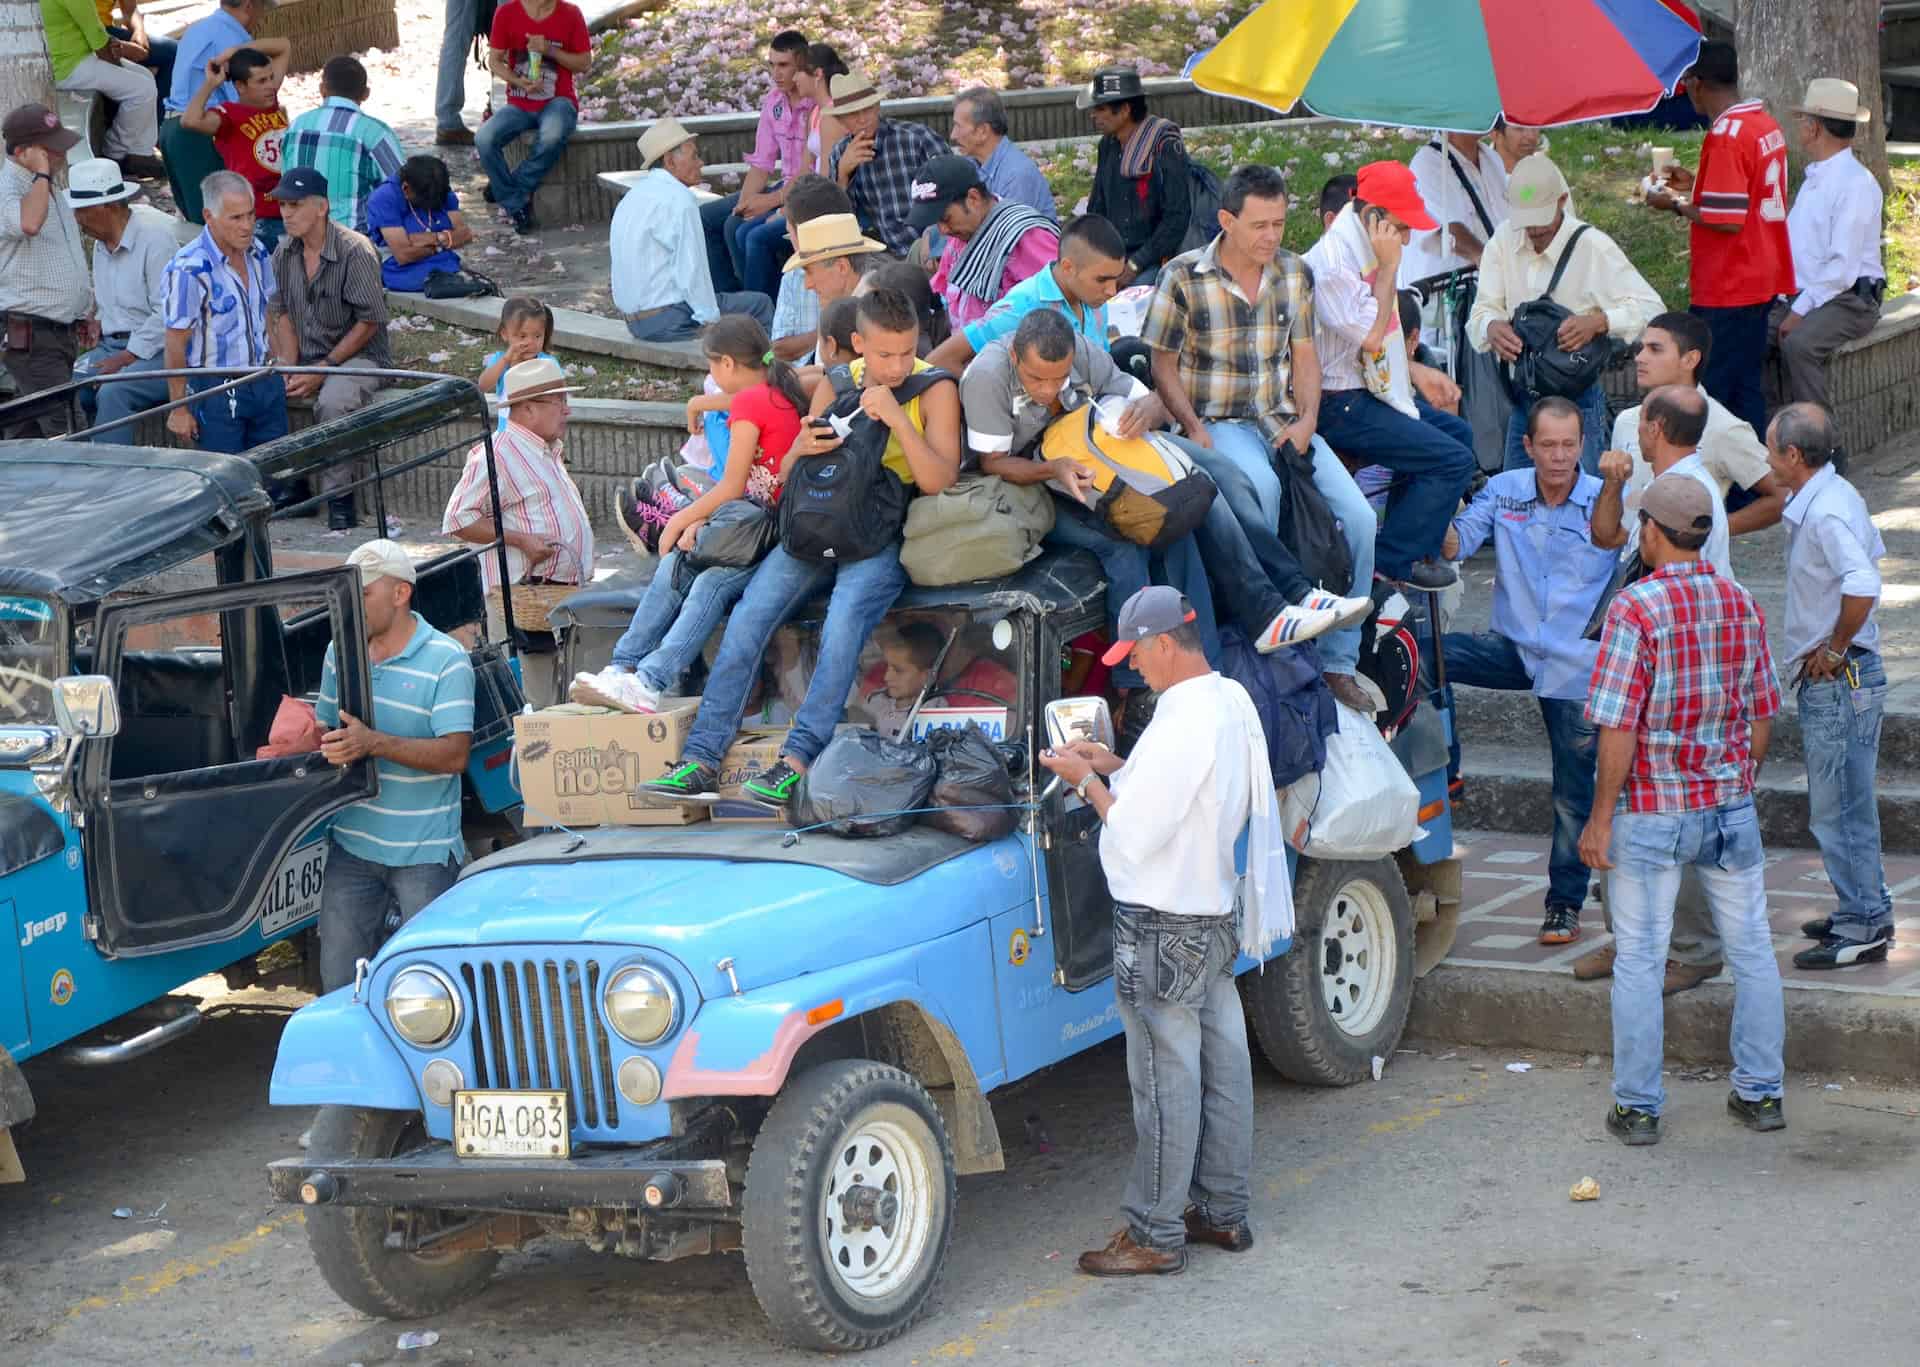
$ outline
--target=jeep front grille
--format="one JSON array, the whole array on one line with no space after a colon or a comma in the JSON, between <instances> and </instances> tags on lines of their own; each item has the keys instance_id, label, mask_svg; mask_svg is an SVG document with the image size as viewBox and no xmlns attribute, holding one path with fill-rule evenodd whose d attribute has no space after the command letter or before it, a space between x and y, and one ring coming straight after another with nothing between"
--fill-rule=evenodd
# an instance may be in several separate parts
<instances>
[{"instance_id":1,"label":"jeep front grille","mask_svg":"<svg viewBox=\"0 0 1920 1367\"><path fill-rule=\"evenodd\" d=\"M472 1010L471 1044L476 1088L565 1090L569 1096L575 1128L612 1129L618 1125L617 1096L608 1034L597 1007L602 975L598 961L549 958L523 958L463 963L460 971Z\"/></svg>"}]
</instances>

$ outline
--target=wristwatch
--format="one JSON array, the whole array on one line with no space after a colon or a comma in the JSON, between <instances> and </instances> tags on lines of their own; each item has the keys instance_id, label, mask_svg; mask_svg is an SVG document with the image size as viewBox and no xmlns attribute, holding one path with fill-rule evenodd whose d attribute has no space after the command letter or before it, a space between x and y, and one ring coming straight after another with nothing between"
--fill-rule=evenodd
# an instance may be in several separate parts
<instances>
[{"instance_id":1,"label":"wristwatch","mask_svg":"<svg viewBox=\"0 0 1920 1367\"><path fill-rule=\"evenodd\" d=\"M1090 772L1086 777L1074 786L1074 792L1082 801L1086 801L1089 786L1096 776L1094 773Z\"/></svg>"}]
</instances>

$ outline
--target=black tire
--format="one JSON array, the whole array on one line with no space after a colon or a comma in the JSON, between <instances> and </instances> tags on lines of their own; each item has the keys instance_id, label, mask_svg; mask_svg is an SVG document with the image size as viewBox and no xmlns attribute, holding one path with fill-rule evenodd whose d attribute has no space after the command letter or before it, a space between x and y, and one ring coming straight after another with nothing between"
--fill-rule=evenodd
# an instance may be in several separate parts
<instances>
[{"instance_id":1,"label":"black tire","mask_svg":"<svg viewBox=\"0 0 1920 1367\"><path fill-rule=\"evenodd\" d=\"M954 1159L943 1121L928 1094L912 1076L896 1068L862 1059L824 1063L791 1080L777 1099L755 1141L749 1162L743 1207L743 1252L752 1287L776 1335L797 1346L822 1352L871 1349L904 1333L925 1311L943 1268L951 1238L955 1190ZM833 1261L829 1240L832 1227L823 1216L829 1186L859 1151L848 1143L860 1130L877 1124L890 1127L923 1168L925 1180L911 1184L891 1181L884 1189L899 1199L910 1185L920 1196L896 1216L896 1233L903 1254L912 1253L893 1284L870 1296L852 1287Z\"/></svg>"},{"instance_id":2,"label":"black tire","mask_svg":"<svg viewBox=\"0 0 1920 1367\"><path fill-rule=\"evenodd\" d=\"M1412 905L1396 862L1390 856L1368 861L1331 861L1302 857L1295 880L1296 934L1290 952L1261 971L1243 975L1239 982L1251 1027L1267 1062L1286 1079L1306 1085L1343 1086L1370 1079L1373 1057L1391 1057L1408 1019L1414 978L1414 927ZM1366 969L1380 968L1371 952L1355 955L1356 924L1383 929L1390 922L1393 945L1378 957L1394 975L1372 1000L1373 1025L1361 1031L1350 1030L1328 1003L1327 978L1332 977L1355 1009L1368 1011L1368 996L1353 990L1346 972L1358 956Z\"/></svg>"},{"instance_id":3,"label":"black tire","mask_svg":"<svg viewBox=\"0 0 1920 1367\"><path fill-rule=\"evenodd\" d=\"M496 1251L477 1251L428 1256L387 1249L384 1241L390 1225L390 1209L382 1207L308 1207L306 1222L311 1250L324 1280L344 1302L371 1316L408 1320L441 1313L478 1295L488 1283L498 1259ZM316 1169L331 1157L388 1157L424 1139L419 1113L343 1107L322 1107L311 1131L307 1158Z\"/></svg>"}]
</instances>

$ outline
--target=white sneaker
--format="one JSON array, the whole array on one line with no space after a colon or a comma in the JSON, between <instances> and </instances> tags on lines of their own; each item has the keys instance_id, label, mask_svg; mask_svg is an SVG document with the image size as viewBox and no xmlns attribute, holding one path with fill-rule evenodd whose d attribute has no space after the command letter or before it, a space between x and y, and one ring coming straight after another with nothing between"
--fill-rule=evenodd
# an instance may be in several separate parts
<instances>
[{"instance_id":1,"label":"white sneaker","mask_svg":"<svg viewBox=\"0 0 1920 1367\"><path fill-rule=\"evenodd\" d=\"M1297 606L1308 609L1321 609L1333 611L1337 616L1331 629L1337 630L1360 625L1373 610L1373 599L1363 596L1341 597L1323 590L1314 589Z\"/></svg>"},{"instance_id":2,"label":"white sneaker","mask_svg":"<svg viewBox=\"0 0 1920 1367\"><path fill-rule=\"evenodd\" d=\"M1309 640L1333 628L1336 624L1335 612L1326 608L1308 608L1298 605L1285 607L1263 630L1255 644L1257 652L1265 654Z\"/></svg>"},{"instance_id":3,"label":"white sneaker","mask_svg":"<svg viewBox=\"0 0 1920 1367\"><path fill-rule=\"evenodd\" d=\"M602 671L577 675L569 690L569 699L574 702L609 707L630 713L651 714L658 710L660 695L644 685L634 673L610 666Z\"/></svg>"}]
</instances>

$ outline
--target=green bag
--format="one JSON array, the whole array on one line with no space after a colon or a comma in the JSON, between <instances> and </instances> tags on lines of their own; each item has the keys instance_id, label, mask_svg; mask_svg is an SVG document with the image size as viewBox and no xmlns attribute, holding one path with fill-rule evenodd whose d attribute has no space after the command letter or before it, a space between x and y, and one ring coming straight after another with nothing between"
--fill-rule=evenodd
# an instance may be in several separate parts
<instances>
[{"instance_id":1,"label":"green bag","mask_svg":"<svg viewBox=\"0 0 1920 1367\"><path fill-rule=\"evenodd\" d=\"M965 475L941 494L916 498L908 508L900 561L913 583L923 586L943 586L1003 577L1016 571L1039 554L1042 540L1054 525L1053 497L1043 484L1018 486L989 474Z\"/></svg>"}]
</instances>

